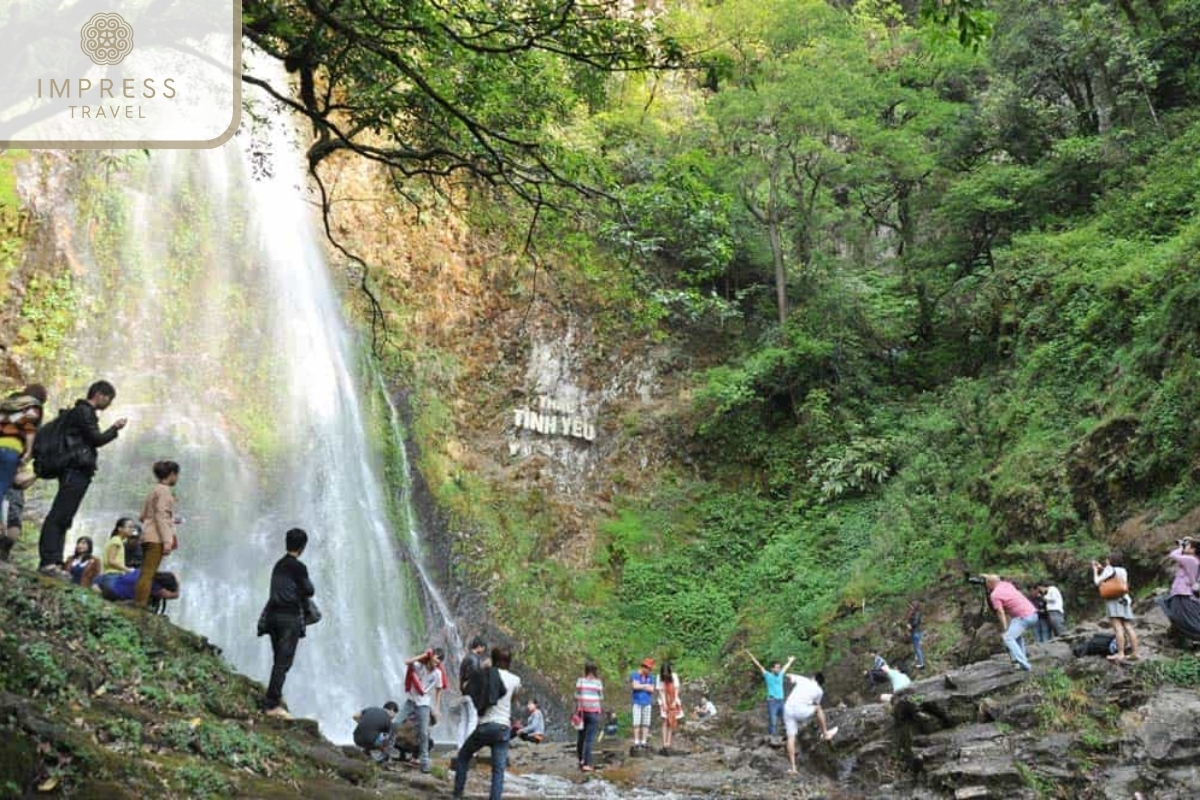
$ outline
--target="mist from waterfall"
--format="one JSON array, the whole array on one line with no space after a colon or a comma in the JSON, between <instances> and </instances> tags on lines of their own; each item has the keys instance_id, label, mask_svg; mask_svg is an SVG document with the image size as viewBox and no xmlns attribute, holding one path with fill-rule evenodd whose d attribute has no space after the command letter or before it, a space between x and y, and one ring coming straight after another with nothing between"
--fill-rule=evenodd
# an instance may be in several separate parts
<instances>
[{"instance_id":1,"label":"mist from waterfall","mask_svg":"<svg viewBox=\"0 0 1200 800\"><path fill-rule=\"evenodd\" d=\"M349 742L353 712L403 696L404 658L422 648L429 637L454 649L460 646L444 602L426 577L407 487L384 487L384 461L403 447L386 439L400 434L394 407L370 415L385 395L345 323L318 237L299 147L289 126L275 121L212 151L161 151L129 161L129 180L91 213L83 281L92 313L75 346L80 395L88 379L112 380L119 394L100 424L127 415L130 423L117 441L101 450L100 470L70 537L91 533L101 547L118 516L136 515L153 483L151 462L169 457L183 466L177 488L181 549L163 562L180 576L183 597L169 606L172 620L211 639L238 670L266 683L272 662L268 638L255 638L255 622L268 593L270 570L284 551L284 531L303 527L311 538L304 554L325 619L307 630L285 685L285 700L294 714L316 718L327 737ZM397 536L389 517L389 504L409 529Z\"/></svg>"}]
</instances>

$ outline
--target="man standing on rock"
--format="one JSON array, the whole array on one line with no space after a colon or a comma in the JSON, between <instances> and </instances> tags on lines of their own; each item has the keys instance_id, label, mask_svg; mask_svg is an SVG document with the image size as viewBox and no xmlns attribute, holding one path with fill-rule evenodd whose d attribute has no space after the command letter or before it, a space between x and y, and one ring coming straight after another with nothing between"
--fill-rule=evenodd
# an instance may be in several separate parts
<instances>
[{"instance_id":1,"label":"man standing on rock","mask_svg":"<svg viewBox=\"0 0 1200 800\"><path fill-rule=\"evenodd\" d=\"M469 694L469 685L472 678L481 672L482 668L489 663L486 658L487 645L481 636L475 636L470 642L468 652L462 659L459 672L459 691L463 694L456 736L456 746L461 748L478 723L478 713Z\"/></svg>"},{"instance_id":2,"label":"man standing on rock","mask_svg":"<svg viewBox=\"0 0 1200 800\"><path fill-rule=\"evenodd\" d=\"M823 741L829 741L836 735L838 727L828 728L825 715L820 704L823 697L824 675L818 671L811 679L799 674L786 674L793 686L785 703L783 717L787 738L787 752L790 764L790 773L797 774L796 755L796 741L800 725L816 716Z\"/></svg>"},{"instance_id":3,"label":"man standing on rock","mask_svg":"<svg viewBox=\"0 0 1200 800\"><path fill-rule=\"evenodd\" d=\"M266 713L270 716L285 718L290 717L282 701L282 692L287 673L291 668L299 639L305 636L304 602L313 597L315 592L306 567L299 559L306 547L308 538L305 530L294 528L287 531L285 538L286 554L275 563L271 576L270 596L264 611L265 626L261 631L269 634L273 653L273 665L264 705Z\"/></svg>"},{"instance_id":4,"label":"man standing on rock","mask_svg":"<svg viewBox=\"0 0 1200 800\"><path fill-rule=\"evenodd\" d=\"M983 575L991 604L997 614L1001 629L1005 631L1002 640L1020 670L1028 671L1032 669L1024 646L1023 637L1026 630L1036 626L1038 618L1035 606L1010 582L1003 580L996 574Z\"/></svg>"},{"instance_id":5,"label":"man standing on rock","mask_svg":"<svg viewBox=\"0 0 1200 800\"><path fill-rule=\"evenodd\" d=\"M474 754L485 746L491 747L492 774L489 800L502 800L504 781L511 735L511 713L513 696L521 686L520 678L510 671L512 652L506 648L496 647L491 652L492 669L496 669L505 690L496 702L483 711L477 727L460 749L455 761L454 798L463 798L471 760Z\"/></svg>"},{"instance_id":6,"label":"man standing on rock","mask_svg":"<svg viewBox=\"0 0 1200 800\"><path fill-rule=\"evenodd\" d=\"M784 706L784 676L794 662L795 657L790 657L786 664L782 665L777 661L771 662L770 669L765 669L752 653L746 651L751 660L762 676L766 687L767 694L768 736L775 736L777 732L777 721L782 722Z\"/></svg>"},{"instance_id":7,"label":"man standing on rock","mask_svg":"<svg viewBox=\"0 0 1200 800\"><path fill-rule=\"evenodd\" d=\"M86 399L79 399L63 421L62 437L65 446L71 450L69 460L58 481L58 488L50 509L44 520L39 539L39 572L48 576L64 577L59 566L63 560L65 539L98 467L98 449L117 438L119 432L128 423L125 418L118 419L104 432L99 427L98 412L107 409L115 398L115 389L110 382L102 380L94 383L88 389Z\"/></svg>"},{"instance_id":8,"label":"man standing on rock","mask_svg":"<svg viewBox=\"0 0 1200 800\"><path fill-rule=\"evenodd\" d=\"M653 700L656 688L653 672L655 665L654 658L646 658L630 676L632 707L632 716L631 727L633 735L631 754L644 754L648 749L648 742L651 723Z\"/></svg>"}]
</instances>

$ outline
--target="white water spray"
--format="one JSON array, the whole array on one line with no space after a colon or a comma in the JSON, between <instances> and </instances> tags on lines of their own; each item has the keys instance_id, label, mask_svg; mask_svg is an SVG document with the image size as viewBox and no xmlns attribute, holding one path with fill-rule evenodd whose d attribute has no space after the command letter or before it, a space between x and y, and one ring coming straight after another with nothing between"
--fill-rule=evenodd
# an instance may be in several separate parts
<instances>
[{"instance_id":1,"label":"white water spray","mask_svg":"<svg viewBox=\"0 0 1200 800\"><path fill-rule=\"evenodd\" d=\"M136 515L153 483L150 464L161 457L179 461L180 550L163 562L181 578L183 598L170 604L172 620L210 638L239 670L266 683L271 663L269 641L254 637L255 620L266 598L271 567L283 553L284 532L292 527L306 528L311 538L304 557L325 618L301 642L283 694L294 715L316 717L327 737L349 742L355 711L403 696L404 658L425 647L424 605L429 607L437 641L457 650L460 646L448 609L427 575L410 507L406 533L396 536L388 515L392 487L383 486L384 436L399 434L394 407L385 421L366 417L358 392L383 390L363 368L344 321L315 230L299 148L288 125L275 123L250 135L245 131L219 151L154 152L139 185L109 196L89 236L116 237L118 244L93 247L87 276L96 318L74 348L86 377L105 378L117 385L118 398L101 423L126 415L130 425L117 441L101 450L101 469L71 535L92 534L100 547L118 516Z\"/></svg>"}]
</instances>

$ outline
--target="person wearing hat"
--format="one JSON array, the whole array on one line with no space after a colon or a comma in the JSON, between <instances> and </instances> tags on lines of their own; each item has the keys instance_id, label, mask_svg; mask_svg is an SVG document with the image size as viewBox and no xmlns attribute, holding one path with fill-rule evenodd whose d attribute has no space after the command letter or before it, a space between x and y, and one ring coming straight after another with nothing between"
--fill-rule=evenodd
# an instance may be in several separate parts
<instances>
[{"instance_id":1,"label":"person wearing hat","mask_svg":"<svg viewBox=\"0 0 1200 800\"><path fill-rule=\"evenodd\" d=\"M630 684L632 692L632 717L631 726L633 735L632 752L648 752L648 743L651 721L653 700L656 689L654 674L655 662L653 658L645 658L640 665L630 676Z\"/></svg>"}]
</instances>

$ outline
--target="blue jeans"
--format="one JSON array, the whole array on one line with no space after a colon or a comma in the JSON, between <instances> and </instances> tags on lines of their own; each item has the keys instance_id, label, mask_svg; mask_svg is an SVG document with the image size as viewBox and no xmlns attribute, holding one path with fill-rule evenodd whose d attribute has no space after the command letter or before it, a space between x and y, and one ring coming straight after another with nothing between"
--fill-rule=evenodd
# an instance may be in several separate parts
<instances>
[{"instance_id":1,"label":"blue jeans","mask_svg":"<svg viewBox=\"0 0 1200 800\"><path fill-rule=\"evenodd\" d=\"M767 700L768 725L768 734L772 736L776 735L777 729L777 721L782 724L784 704L784 699L768 697Z\"/></svg>"},{"instance_id":2,"label":"blue jeans","mask_svg":"<svg viewBox=\"0 0 1200 800\"><path fill-rule=\"evenodd\" d=\"M584 727L577 733L577 756L580 766L593 766L593 744L600 726L601 718L601 712L582 712Z\"/></svg>"},{"instance_id":3,"label":"blue jeans","mask_svg":"<svg viewBox=\"0 0 1200 800\"><path fill-rule=\"evenodd\" d=\"M925 658L922 647L922 632L918 630L911 631L911 640L914 651L915 665L918 667L923 667L925 663Z\"/></svg>"},{"instance_id":4,"label":"blue jeans","mask_svg":"<svg viewBox=\"0 0 1200 800\"><path fill-rule=\"evenodd\" d=\"M405 720L411 717L414 723L418 745L418 756L419 766L422 771L428 771L430 767L429 738L431 707L427 705L418 705L407 699L403 711Z\"/></svg>"},{"instance_id":5,"label":"blue jeans","mask_svg":"<svg viewBox=\"0 0 1200 800\"><path fill-rule=\"evenodd\" d=\"M1031 666L1025 651L1023 636L1026 630L1036 625L1039 617L1035 613L1026 617L1020 618L1012 618L1003 637L1003 641L1010 654L1020 667L1025 670L1031 670Z\"/></svg>"},{"instance_id":6,"label":"blue jeans","mask_svg":"<svg viewBox=\"0 0 1200 800\"><path fill-rule=\"evenodd\" d=\"M4 495L12 485L14 479L19 468L21 453L7 447L0 447L0 498Z\"/></svg>"},{"instance_id":7,"label":"blue jeans","mask_svg":"<svg viewBox=\"0 0 1200 800\"><path fill-rule=\"evenodd\" d=\"M502 800L505 771L507 764L511 727L490 722L477 726L459 751L455 761L454 797L461 798L465 789L470 763L473 755L485 746L491 747L492 768L491 785L489 800Z\"/></svg>"}]
</instances>

